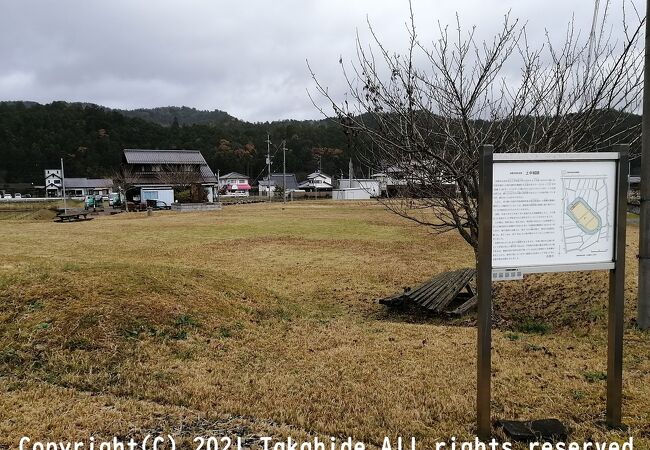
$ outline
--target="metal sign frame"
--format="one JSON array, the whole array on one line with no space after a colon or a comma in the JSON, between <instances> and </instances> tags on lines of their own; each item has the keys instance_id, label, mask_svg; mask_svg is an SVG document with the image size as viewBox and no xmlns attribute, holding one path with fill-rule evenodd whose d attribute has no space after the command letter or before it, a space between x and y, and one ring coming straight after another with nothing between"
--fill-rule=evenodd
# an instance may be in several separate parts
<instances>
[{"instance_id":1,"label":"metal sign frame","mask_svg":"<svg viewBox=\"0 0 650 450\"><path fill-rule=\"evenodd\" d=\"M571 154L553 153L536 154L532 153L494 154L493 145L483 145L479 150L479 219L477 273L478 305L477 334L477 436L484 441L489 440L491 433L491 336L492 314L492 241L493 167L494 162L551 161L580 161L611 160L617 162L616 199L614 219L614 261L604 263L567 264L552 266L530 266L520 268L523 273L530 273L587 270L609 270L608 338L607 365L607 397L606 420L609 427L620 427L622 412L622 369L624 318L624 286L628 175L628 145L617 145L612 148L613 152Z\"/></svg>"}]
</instances>

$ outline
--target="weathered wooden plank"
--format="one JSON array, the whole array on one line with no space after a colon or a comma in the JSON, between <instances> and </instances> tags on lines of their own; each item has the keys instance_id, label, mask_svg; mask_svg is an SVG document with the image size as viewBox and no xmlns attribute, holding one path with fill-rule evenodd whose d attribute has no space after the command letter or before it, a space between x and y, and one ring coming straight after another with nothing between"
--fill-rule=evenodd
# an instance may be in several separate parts
<instances>
[{"instance_id":1,"label":"weathered wooden plank","mask_svg":"<svg viewBox=\"0 0 650 450\"><path fill-rule=\"evenodd\" d=\"M438 296L435 302L433 302L429 305L429 309L433 310L435 312L440 312L450 304L456 297L463 288L462 278L454 279L455 283L447 286L445 288Z\"/></svg>"},{"instance_id":2,"label":"weathered wooden plank","mask_svg":"<svg viewBox=\"0 0 650 450\"><path fill-rule=\"evenodd\" d=\"M436 277L434 277L434 278L422 284L409 292L409 296L412 300L413 299L420 296L422 294L430 289L431 287L436 285Z\"/></svg>"},{"instance_id":3,"label":"weathered wooden plank","mask_svg":"<svg viewBox=\"0 0 650 450\"><path fill-rule=\"evenodd\" d=\"M470 310L476 307L478 303L478 298L475 294L474 296L470 298L462 304L452 311L448 312L448 314L453 315L459 316L464 314Z\"/></svg>"},{"instance_id":4,"label":"weathered wooden plank","mask_svg":"<svg viewBox=\"0 0 650 450\"><path fill-rule=\"evenodd\" d=\"M440 312L450 303L451 303L465 286L474 274L474 269L468 269L459 271L453 272L435 293L436 294L420 303L422 306L435 312Z\"/></svg>"},{"instance_id":5,"label":"weathered wooden plank","mask_svg":"<svg viewBox=\"0 0 650 450\"><path fill-rule=\"evenodd\" d=\"M465 286L460 284L466 275L464 270L449 273L449 276L445 278L437 290L433 293L431 297L420 303L422 306L432 310L438 309L439 305L447 301L448 297L450 297L449 302L453 299L458 292Z\"/></svg>"},{"instance_id":6,"label":"weathered wooden plank","mask_svg":"<svg viewBox=\"0 0 650 450\"><path fill-rule=\"evenodd\" d=\"M380 303L389 306L396 306L408 302L412 302L426 309L439 313L444 311L457 297L462 290L466 287L470 294L474 294L469 284L475 275L475 269L471 268L442 273L423 283L411 290L407 290L379 300ZM461 310L463 306L468 305L467 308L471 308L471 302L467 301L453 311Z\"/></svg>"},{"instance_id":7,"label":"weathered wooden plank","mask_svg":"<svg viewBox=\"0 0 650 450\"><path fill-rule=\"evenodd\" d=\"M458 278L458 274L454 273L453 276L448 277L448 278L438 285L437 289L427 298L423 299L420 303L425 308L433 310L435 307L444 297L442 297L447 290L451 287L455 286L456 281Z\"/></svg>"},{"instance_id":8,"label":"weathered wooden plank","mask_svg":"<svg viewBox=\"0 0 650 450\"><path fill-rule=\"evenodd\" d=\"M438 278L434 278L426 287L426 288L414 293L408 296L413 302L419 303L426 297L431 296L433 292L437 291L441 287L441 283Z\"/></svg>"},{"instance_id":9,"label":"weathered wooden plank","mask_svg":"<svg viewBox=\"0 0 650 450\"><path fill-rule=\"evenodd\" d=\"M434 278L430 284L429 288L425 291L420 293L416 296L411 296L412 300L413 300L421 304L436 296L439 291L453 278L453 273L445 273L439 275Z\"/></svg>"},{"instance_id":10,"label":"weathered wooden plank","mask_svg":"<svg viewBox=\"0 0 650 450\"><path fill-rule=\"evenodd\" d=\"M405 300L403 295L400 294L385 298L379 300L379 303L385 305L385 306L394 307L401 306L405 304Z\"/></svg>"}]
</instances>

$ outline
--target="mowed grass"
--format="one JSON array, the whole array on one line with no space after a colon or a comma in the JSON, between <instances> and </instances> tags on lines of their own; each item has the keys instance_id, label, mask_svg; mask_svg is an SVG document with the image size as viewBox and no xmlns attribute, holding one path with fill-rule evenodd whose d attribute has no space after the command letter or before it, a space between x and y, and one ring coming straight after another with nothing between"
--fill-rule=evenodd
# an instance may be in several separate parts
<instances>
[{"instance_id":1,"label":"mowed grass","mask_svg":"<svg viewBox=\"0 0 650 450\"><path fill-rule=\"evenodd\" d=\"M2 221L0 247L0 445L15 446L23 434L42 439L68 439L87 436L136 436L163 429L186 436L210 433L210 424L238 422L231 429L280 436L349 436L379 446L384 436L415 436L426 449L436 440L472 438L474 429L476 333L472 317L454 321L388 311L375 300L444 271L473 265L473 252L455 232L435 236L371 203L297 202L287 206L262 204L233 206L212 213L130 213L78 223L58 224L47 221ZM573 440L635 438L638 448L650 448L650 335L634 328L637 265L638 229L629 227L625 350L624 421L631 428L626 432L609 431L601 424L605 410L607 274L603 273L547 274L496 286L493 356L493 417L516 419L558 417L570 426Z\"/></svg>"}]
</instances>

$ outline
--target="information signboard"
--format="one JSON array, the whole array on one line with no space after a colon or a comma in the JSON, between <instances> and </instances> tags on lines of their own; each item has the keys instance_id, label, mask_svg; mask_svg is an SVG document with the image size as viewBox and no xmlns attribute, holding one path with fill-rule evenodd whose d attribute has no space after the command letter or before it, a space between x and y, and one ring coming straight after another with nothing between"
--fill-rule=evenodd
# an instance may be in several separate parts
<instances>
[{"instance_id":1,"label":"information signboard","mask_svg":"<svg viewBox=\"0 0 650 450\"><path fill-rule=\"evenodd\" d=\"M492 212L492 254L493 280L518 278L524 273L575 270L611 269L614 262L615 240L614 230L617 196L617 153L578 154L565 153L561 154L494 154Z\"/></svg>"},{"instance_id":2,"label":"information signboard","mask_svg":"<svg viewBox=\"0 0 650 450\"><path fill-rule=\"evenodd\" d=\"M625 231L627 207L628 145L616 145L615 152L595 153L506 153L494 154L492 146L486 145L480 149L479 170L477 284L478 291L477 340L477 433L484 442L490 437L492 293L492 282L522 278L525 273L609 269L607 384L606 423L614 428L621 425L623 331L624 327Z\"/></svg>"}]
</instances>

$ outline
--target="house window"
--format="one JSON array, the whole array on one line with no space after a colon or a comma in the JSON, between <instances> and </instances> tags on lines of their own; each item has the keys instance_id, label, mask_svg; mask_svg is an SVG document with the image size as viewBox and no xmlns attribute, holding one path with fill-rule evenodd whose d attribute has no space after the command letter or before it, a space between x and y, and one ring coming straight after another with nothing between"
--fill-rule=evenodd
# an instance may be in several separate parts
<instances>
[{"instance_id":1,"label":"house window","mask_svg":"<svg viewBox=\"0 0 650 450\"><path fill-rule=\"evenodd\" d=\"M143 200L158 200L158 191L143 191Z\"/></svg>"},{"instance_id":2,"label":"house window","mask_svg":"<svg viewBox=\"0 0 650 450\"><path fill-rule=\"evenodd\" d=\"M53 183L57 185L60 185L61 184L61 180L55 179L57 180L53 180Z\"/></svg>"}]
</instances>

